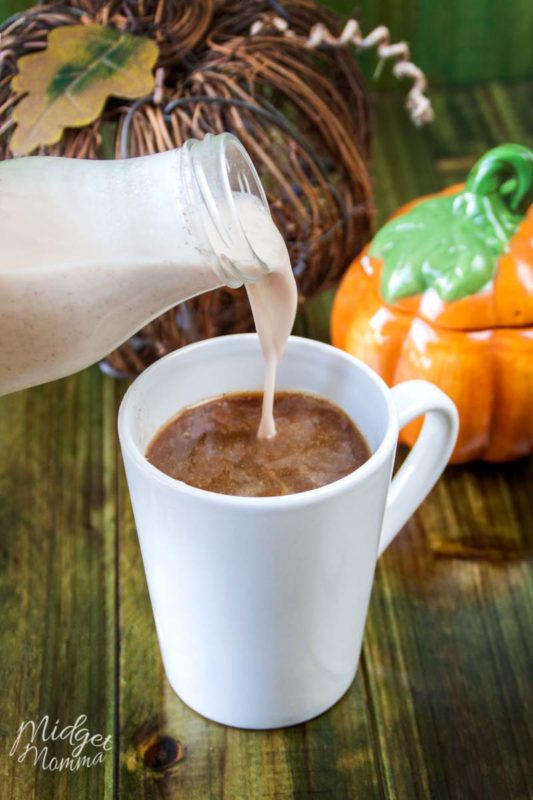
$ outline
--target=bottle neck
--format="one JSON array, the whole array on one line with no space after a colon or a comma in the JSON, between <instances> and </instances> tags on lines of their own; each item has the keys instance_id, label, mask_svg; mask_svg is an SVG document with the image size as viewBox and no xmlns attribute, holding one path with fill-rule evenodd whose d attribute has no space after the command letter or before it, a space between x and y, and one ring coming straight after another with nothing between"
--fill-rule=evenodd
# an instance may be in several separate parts
<instances>
[{"instance_id":1,"label":"bottle neck","mask_svg":"<svg viewBox=\"0 0 533 800\"><path fill-rule=\"evenodd\" d=\"M261 235L257 228L272 225L268 203L261 181L248 154L238 139L229 132L217 135L207 134L203 140L188 140L182 148L182 185L187 199L186 204L191 216L189 223L206 238L216 258L215 269L221 283L233 288L239 287L244 283L253 283L270 270L270 266L262 257L260 251Z\"/></svg>"}]
</instances>

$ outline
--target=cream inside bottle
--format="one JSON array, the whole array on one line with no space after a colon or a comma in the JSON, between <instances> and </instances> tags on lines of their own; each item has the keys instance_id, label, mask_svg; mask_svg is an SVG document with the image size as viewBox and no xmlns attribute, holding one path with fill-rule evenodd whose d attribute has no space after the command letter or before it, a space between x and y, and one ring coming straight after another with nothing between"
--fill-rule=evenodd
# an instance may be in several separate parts
<instances>
[{"instance_id":1,"label":"cream inside bottle","mask_svg":"<svg viewBox=\"0 0 533 800\"><path fill-rule=\"evenodd\" d=\"M188 141L179 149L131 159L102 161L35 156L0 163L0 396L69 375L100 360L153 319L187 299L222 286L238 287L246 285L266 363L264 414L258 434L267 437L275 433L272 408L276 367L295 318L296 289L285 244L271 217L262 184L245 149L235 137L226 133Z\"/></svg>"}]
</instances>

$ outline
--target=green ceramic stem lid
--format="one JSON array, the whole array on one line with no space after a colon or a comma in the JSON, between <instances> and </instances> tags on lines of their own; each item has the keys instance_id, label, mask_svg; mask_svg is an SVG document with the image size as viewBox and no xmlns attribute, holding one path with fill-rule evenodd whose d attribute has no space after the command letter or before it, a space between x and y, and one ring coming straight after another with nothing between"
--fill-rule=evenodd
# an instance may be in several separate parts
<instances>
[{"instance_id":1,"label":"green ceramic stem lid","mask_svg":"<svg viewBox=\"0 0 533 800\"><path fill-rule=\"evenodd\" d=\"M457 193L423 200L405 214L394 218L381 229L373 240L369 253L382 260L381 291L383 298L392 305L401 298L433 291L443 302L452 302L479 292L489 291L498 266L499 257L507 250L533 199L533 151L521 145L505 144L491 150L478 161L469 173L464 189Z\"/></svg>"}]
</instances>

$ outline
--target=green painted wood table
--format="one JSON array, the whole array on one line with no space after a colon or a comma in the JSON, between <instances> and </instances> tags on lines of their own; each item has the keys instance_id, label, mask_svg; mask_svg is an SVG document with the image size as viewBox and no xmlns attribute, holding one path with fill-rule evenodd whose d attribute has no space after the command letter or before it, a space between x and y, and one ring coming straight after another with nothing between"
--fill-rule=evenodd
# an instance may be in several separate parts
<instances>
[{"instance_id":1,"label":"green painted wood table","mask_svg":"<svg viewBox=\"0 0 533 800\"><path fill-rule=\"evenodd\" d=\"M115 414L125 387L93 367L76 376L0 399L0 800L97 800L101 798L207 800L369 799L520 800L533 796L532 757L532 586L528 567L533 527L533 471L530 459L498 466L481 463L451 468L379 563L376 575L358 678L334 709L303 726L268 732L244 732L212 724L185 707L170 689L163 672L117 441ZM431 129L416 132L407 121L397 96L381 96L377 102L374 174L381 217L409 198L461 179L474 160L489 146L509 140L533 145L533 85L496 85L433 94L438 119ZM20 761L9 755L21 722L48 717L62 727L73 722L85 714L90 732L112 737L101 763L75 771L43 769L30 754ZM330 294L311 304L298 322L300 333L327 339ZM48 758L65 756L68 743L50 741Z\"/></svg>"}]
</instances>

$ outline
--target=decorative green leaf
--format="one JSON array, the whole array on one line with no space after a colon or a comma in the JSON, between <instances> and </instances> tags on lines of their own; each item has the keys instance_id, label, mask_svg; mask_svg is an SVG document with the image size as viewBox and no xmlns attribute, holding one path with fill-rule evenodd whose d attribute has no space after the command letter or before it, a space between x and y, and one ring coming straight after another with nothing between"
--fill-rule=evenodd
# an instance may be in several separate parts
<instances>
[{"instance_id":1,"label":"decorative green leaf","mask_svg":"<svg viewBox=\"0 0 533 800\"><path fill-rule=\"evenodd\" d=\"M480 291L491 281L497 268L498 260L519 225L531 199L533 180L533 153L526 148L516 145L503 145L487 153L471 171L464 191L423 201L408 212L389 221L377 234L370 249L370 255L382 259L381 292L386 301L391 302L432 289L446 302L457 300Z\"/></svg>"},{"instance_id":2,"label":"decorative green leaf","mask_svg":"<svg viewBox=\"0 0 533 800\"><path fill-rule=\"evenodd\" d=\"M17 92L28 93L14 109L13 117L18 124L11 140L11 149L15 155L24 155L43 144L51 145L60 139L64 128L85 126L98 117L109 95L134 99L152 92L154 81L152 71L158 56L158 48L155 42L144 37L136 36L105 26L91 24L58 27L49 34L47 50L19 59L19 72L11 83Z\"/></svg>"},{"instance_id":3,"label":"decorative green leaf","mask_svg":"<svg viewBox=\"0 0 533 800\"><path fill-rule=\"evenodd\" d=\"M393 219L376 235L370 252L383 260L381 283L382 294L390 303L402 297L421 293L429 288L434 288L443 300L452 301L479 290L491 279L497 257L501 250L501 243L492 236L484 237L482 228L473 225L469 219L454 214L453 207L454 196L427 201L417 206L406 215Z\"/></svg>"}]
</instances>

